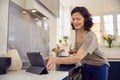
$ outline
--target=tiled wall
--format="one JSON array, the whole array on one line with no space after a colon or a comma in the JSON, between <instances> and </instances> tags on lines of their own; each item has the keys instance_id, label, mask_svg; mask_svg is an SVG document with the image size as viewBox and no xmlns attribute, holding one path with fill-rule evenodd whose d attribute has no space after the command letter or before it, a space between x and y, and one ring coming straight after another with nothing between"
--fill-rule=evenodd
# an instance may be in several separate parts
<instances>
[{"instance_id":1,"label":"tiled wall","mask_svg":"<svg viewBox=\"0 0 120 80\"><path fill-rule=\"evenodd\" d=\"M43 56L44 57L49 55L49 25L45 22L46 21L41 20L41 25L39 24L40 25L35 24L38 22L35 20L35 16L29 13L28 12L23 14L22 11L25 9L23 9L17 5L12 2L10 2L9 15L9 26L8 43L8 49L12 49L14 48L18 50L21 58L23 62L24 61L28 60L27 59L26 54L26 52L38 52L40 51ZM45 25L44 25L45 23L47 24Z\"/></svg>"}]
</instances>

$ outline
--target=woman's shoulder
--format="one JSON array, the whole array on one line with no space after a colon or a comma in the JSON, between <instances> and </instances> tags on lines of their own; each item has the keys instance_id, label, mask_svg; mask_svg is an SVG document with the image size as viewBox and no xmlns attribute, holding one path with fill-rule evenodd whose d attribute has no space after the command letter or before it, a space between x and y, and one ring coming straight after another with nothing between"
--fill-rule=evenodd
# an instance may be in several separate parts
<instances>
[{"instance_id":1,"label":"woman's shoulder","mask_svg":"<svg viewBox=\"0 0 120 80\"><path fill-rule=\"evenodd\" d=\"M95 32L91 31L89 31L87 35L87 37L96 37L96 36Z\"/></svg>"},{"instance_id":2,"label":"woman's shoulder","mask_svg":"<svg viewBox=\"0 0 120 80\"><path fill-rule=\"evenodd\" d=\"M90 43L97 43L97 38L95 32L91 31L90 30L85 38L85 42L86 41Z\"/></svg>"}]
</instances>

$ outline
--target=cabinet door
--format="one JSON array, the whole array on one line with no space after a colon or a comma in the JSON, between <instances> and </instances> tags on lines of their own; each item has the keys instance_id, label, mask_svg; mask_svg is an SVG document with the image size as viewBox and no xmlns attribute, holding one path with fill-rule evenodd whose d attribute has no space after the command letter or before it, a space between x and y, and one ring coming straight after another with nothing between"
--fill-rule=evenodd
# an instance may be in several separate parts
<instances>
[{"instance_id":1,"label":"cabinet door","mask_svg":"<svg viewBox=\"0 0 120 80\"><path fill-rule=\"evenodd\" d=\"M120 80L120 62L116 62L114 61L112 62L113 61L109 62L110 64L108 76L108 80Z\"/></svg>"}]
</instances>

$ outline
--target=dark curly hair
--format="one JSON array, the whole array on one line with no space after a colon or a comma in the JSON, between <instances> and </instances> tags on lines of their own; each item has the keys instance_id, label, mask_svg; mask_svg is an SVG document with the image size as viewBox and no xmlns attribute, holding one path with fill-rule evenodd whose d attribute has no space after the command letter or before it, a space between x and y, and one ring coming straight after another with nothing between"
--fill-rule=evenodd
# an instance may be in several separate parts
<instances>
[{"instance_id":1,"label":"dark curly hair","mask_svg":"<svg viewBox=\"0 0 120 80\"><path fill-rule=\"evenodd\" d=\"M82 7L75 7L71 12L71 17L73 13L74 15L74 13L79 12L84 18L85 19L84 30L90 31L90 27L91 28L93 24L91 15L87 9L88 8ZM75 29L73 25L74 24L70 24L72 25L72 29L75 30Z\"/></svg>"}]
</instances>

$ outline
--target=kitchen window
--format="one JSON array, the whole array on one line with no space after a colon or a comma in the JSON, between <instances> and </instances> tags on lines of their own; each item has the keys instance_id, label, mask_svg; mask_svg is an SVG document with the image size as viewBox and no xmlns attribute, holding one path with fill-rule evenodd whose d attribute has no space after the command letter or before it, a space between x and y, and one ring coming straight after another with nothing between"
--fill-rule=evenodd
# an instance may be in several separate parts
<instances>
[{"instance_id":1,"label":"kitchen window","mask_svg":"<svg viewBox=\"0 0 120 80\"><path fill-rule=\"evenodd\" d=\"M115 39L113 43L113 46L120 46L120 14L115 13L117 14L113 13L115 14L110 14L108 15L104 14L97 16L92 16L94 25L93 24L92 30L95 32L98 39L98 42L100 46L105 46L106 44L106 43L103 39L103 35L106 34L110 34L116 37L115 38Z\"/></svg>"}]
</instances>

